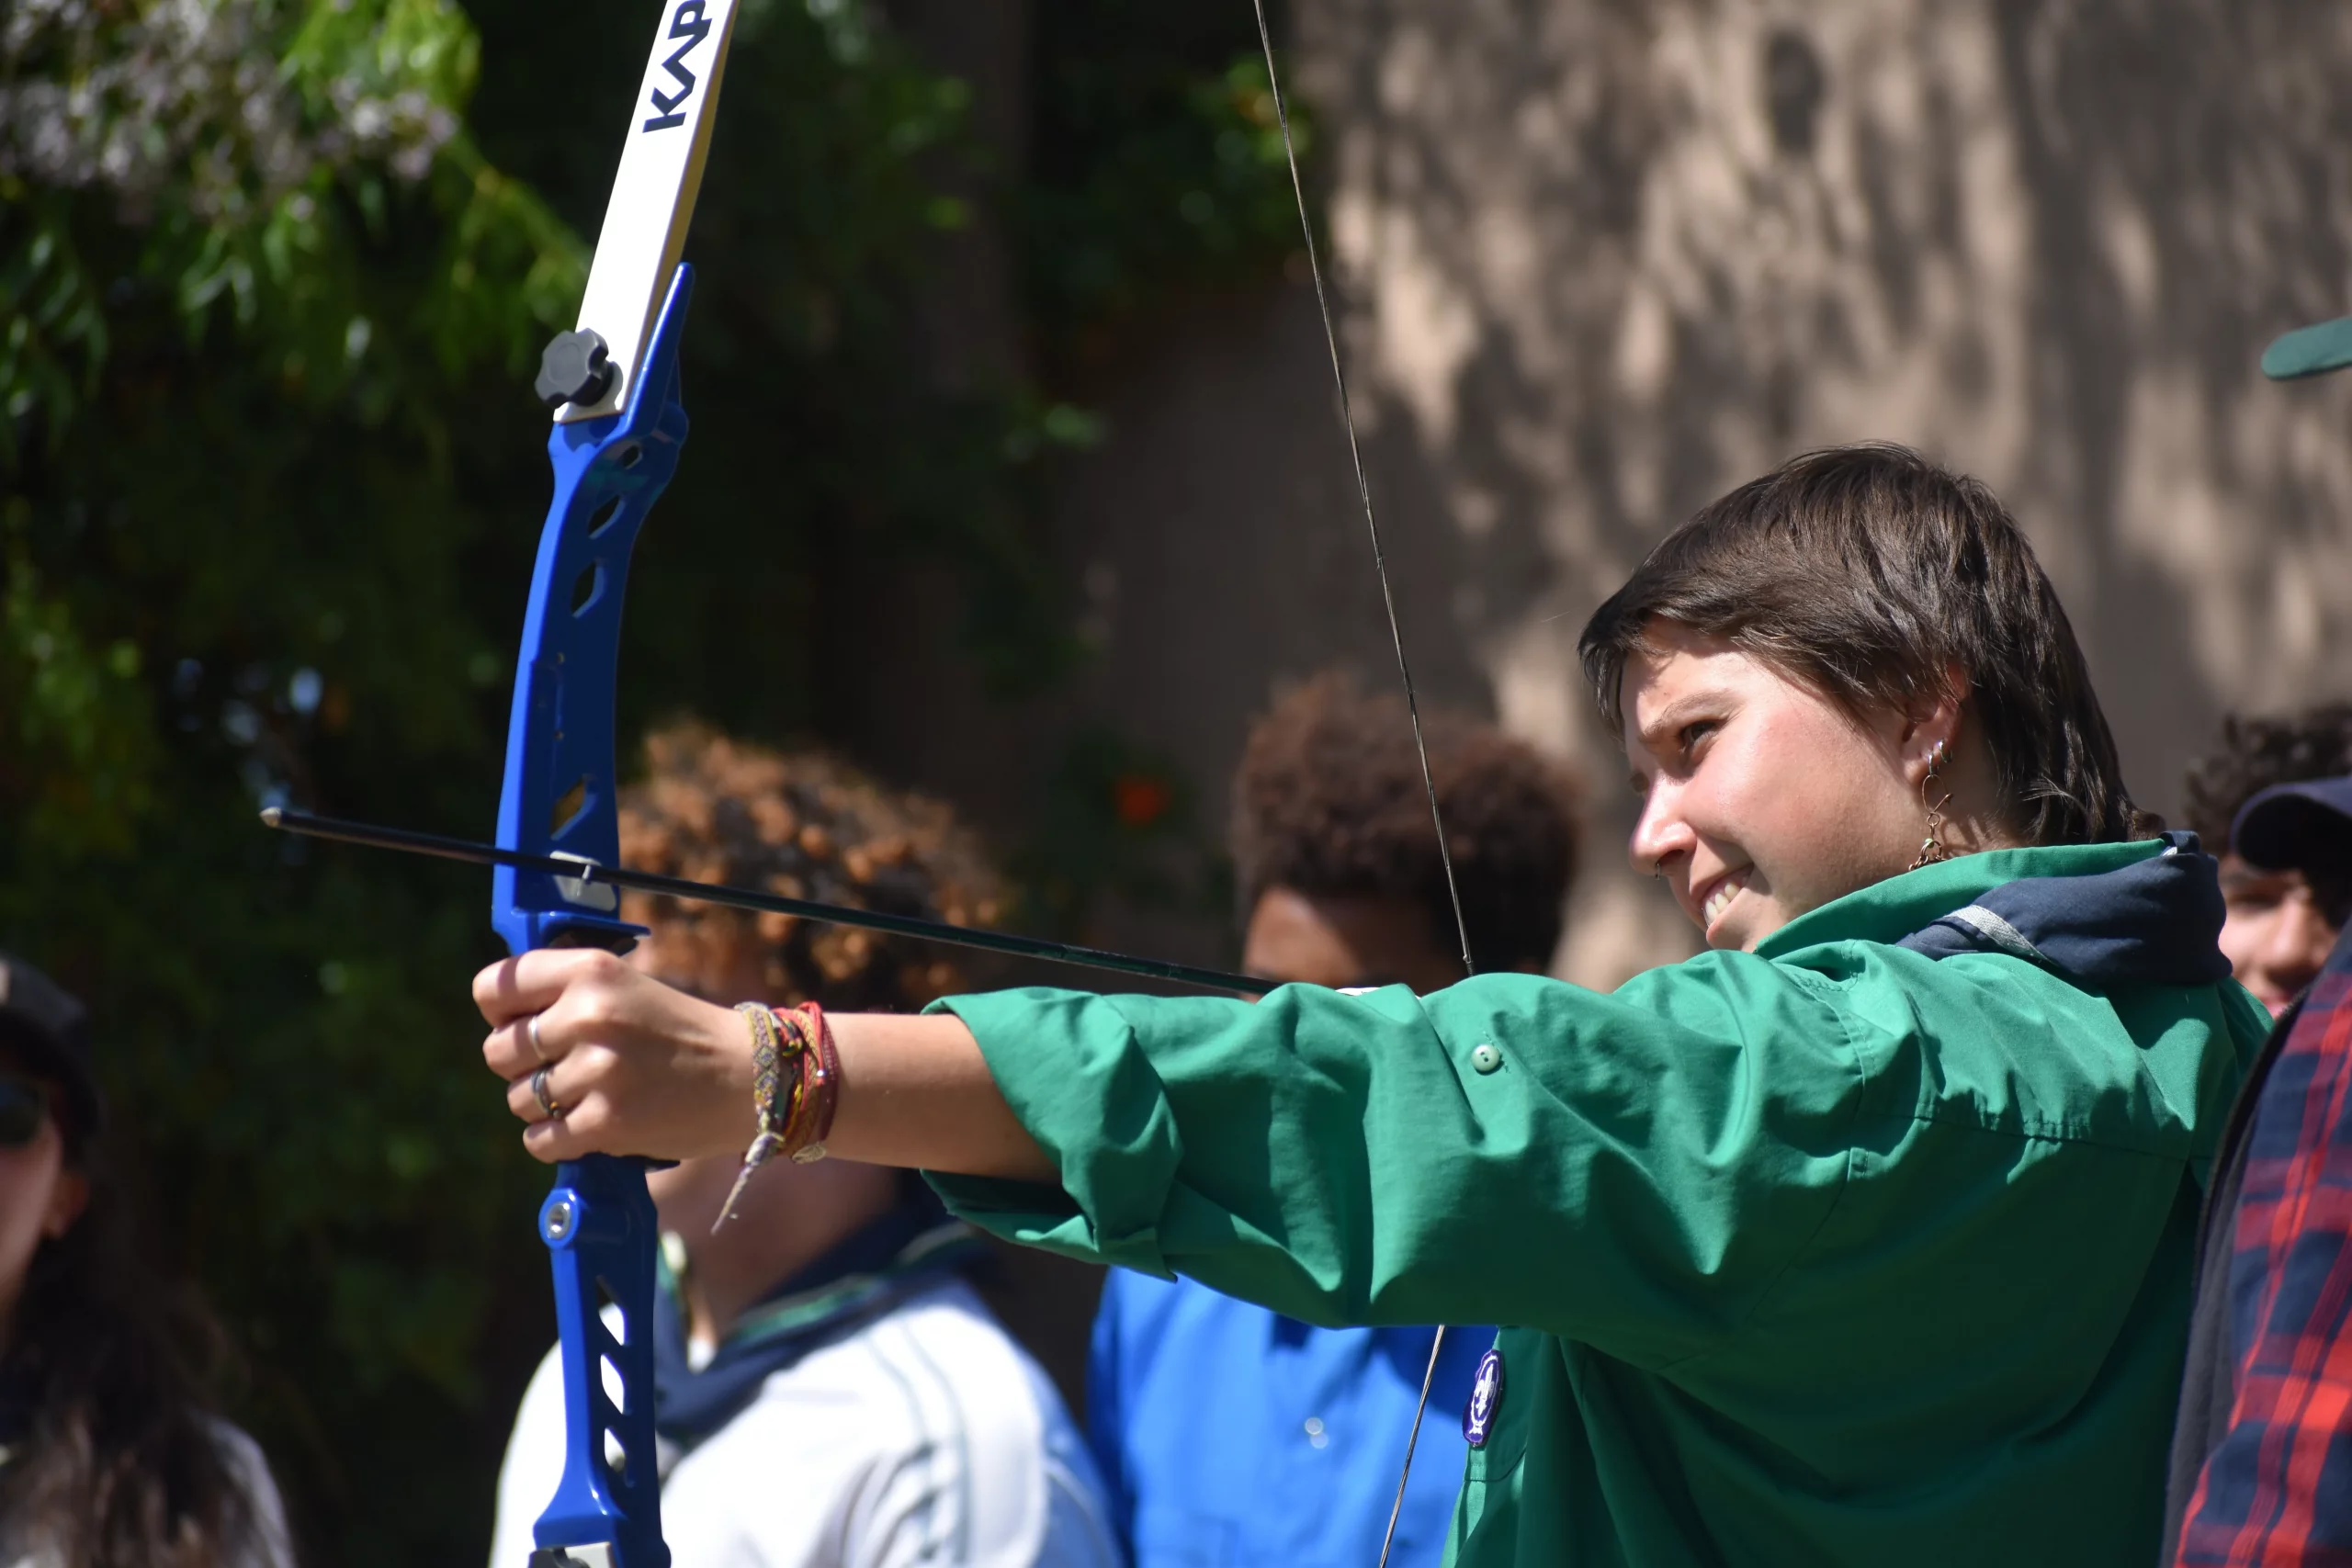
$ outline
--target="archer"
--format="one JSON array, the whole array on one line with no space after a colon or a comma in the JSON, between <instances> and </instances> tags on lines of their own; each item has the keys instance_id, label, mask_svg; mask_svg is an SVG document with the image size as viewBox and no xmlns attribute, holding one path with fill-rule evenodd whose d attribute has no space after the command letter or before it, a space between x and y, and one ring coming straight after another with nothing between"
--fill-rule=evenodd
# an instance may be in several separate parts
<instances>
[{"instance_id":1,"label":"archer","mask_svg":"<svg viewBox=\"0 0 2352 1568\"><path fill-rule=\"evenodd\" d=\"M2268 1021L2227 976L2213 861L2133 806L2072 628L2021 531L1988 491L1896 447L1814 453L1723 497L1668 536L1584 628L1583 664L1644 801L1629 856L1668 886L1712 950L1602 995L1532 975L1487 975L1426 996L1284 986L1257 1002L1025 991L944 998L924 1016L841 1015L767 1113L787 1148L822 1123L834 1156L924 1168L955 1211L1006 1237L1210 1287L1314 1323L1502 1323L1474 1399L1451 1557L1469 1568L1576 1562L2133 1563L2154 1552L2203 1170L2240 1070ZM480 975L486 1058L542 1160L603 1151L694 1158L739 1148L753 1101L752 1041L735 1011L669 988L606 953L537 951ZM526 1086L544 1056L557 1117Z\"/></svg>"}]
</instances>

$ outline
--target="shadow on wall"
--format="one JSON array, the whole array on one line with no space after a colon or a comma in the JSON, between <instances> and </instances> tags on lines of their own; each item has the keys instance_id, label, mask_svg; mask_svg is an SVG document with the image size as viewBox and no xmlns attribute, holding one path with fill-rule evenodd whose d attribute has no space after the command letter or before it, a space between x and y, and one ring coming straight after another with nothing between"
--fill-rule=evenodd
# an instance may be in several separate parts
<instances>
[{"instance_id":1,"label":"shadow on wall","mask_svg":"<svg viewBox=\"0 0 2352 1568\"><path fill-rule=\"evenodd\" d=\"M2352 690L2352 378L2277 388L2257 376L2256 355L2276 332L2352 308L2352 12L2286 0L1855 0L1835 6L1714 0L1295 0L1302 88L1317 102L1343 332L1408 638L1423 687L1583 761L1599 810L1562 972L1600 984L1689 950L1688 926L1616 851L1631 816L1613 742L1596 731L1572 653L1583 620L1673 520L1800 448L1872 436L1906 442L1993 483L2035 538L2083 637L2139 795L2160 811L2177 807L2180 769L2226 706L2278 707ZM1074 468L1057 496L1061 536L1102 658L1076 693L1017 721L1028 737L1101 721L1182 760L1207 801L1219 801L1247 721L1278 682L1337 662L1393 681L1386 637L1309 291L1296 283L1174 317L1081 396L1109 415L1110 442Z\"/></svg>"},{"instance_id":2,"label":"shadow on wall","mask_svg":"<svg viewBox=\"0 0 2352 1568\"><path fill-rule=\"evenodd\" d=\"M1665 525L1798 448L1871 436L1909 442L1995 484L2037 541L2084 637L2138 791L2158 810L2176 807L2180 769L2225 705L2273 707L2351 689L2352 423L2342 386L2263 382L2255 359L2277 331L2352 308L2351 13L2292 4L2107 0L2068 5L1883 0L1829 7L1745 3L1323 0L1302 7L1310 84L1340 143L1331 201L1356 361L1381 391L1385 468L1415 468L1438 526L1458 537L1453 624L1511 727L1581 754L1610 797L1614 748L1591 729L1572 660L1576 630Z\"/></svg>"}]
</instances>

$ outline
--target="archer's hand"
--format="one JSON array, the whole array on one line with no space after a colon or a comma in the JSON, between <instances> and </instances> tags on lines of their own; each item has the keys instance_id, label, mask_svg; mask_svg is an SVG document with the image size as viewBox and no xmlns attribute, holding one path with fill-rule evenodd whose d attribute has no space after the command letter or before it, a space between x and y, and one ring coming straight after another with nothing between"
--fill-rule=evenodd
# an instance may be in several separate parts
<instances>
[{"instance_id":1,"label":"archer's hand","mask_svg":"<svg viewBox=\"0 0 2352 1568\"><path fill-rule=\"evenodd\" d=\"M481 971L473 984L474 1000L492 1028L483 1045L484 1063L507 1083L506 1104L526 1123L525 1145L536 1157L551 1163L594 1152L682 1159L721 1154L738 1156L755 1131L749 1031L736 1012L664 986L607 951L547 948L505 960ZM530 1081L542 1066L548 1069L542 1088L561 1114L548 1117Z\"/></svg>"}]
</instances>

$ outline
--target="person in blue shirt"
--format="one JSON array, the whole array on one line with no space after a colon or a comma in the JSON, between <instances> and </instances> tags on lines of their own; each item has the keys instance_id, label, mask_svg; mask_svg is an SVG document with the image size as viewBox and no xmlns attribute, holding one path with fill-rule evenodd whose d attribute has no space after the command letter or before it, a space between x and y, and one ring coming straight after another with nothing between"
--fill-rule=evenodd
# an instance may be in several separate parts
<instances>
[{"instance_id":1,"label":"person in blue shirt","mask_svg":"<svg viewBox=\"0 0 2352 1568\"><path fill-rule=\"evenodd\" d=\"M1375 1568L1436 1331L1430 1327L1318 1328L1183 1280L1112 1270L1092 1331L1088 1384L1089 1430L1114 1525L1136 1568ZM1403 702L1362 696L1346 680L1328 675L1293 691L1253 728L1236 781L1232 843L1247 931L1243 969L1272 980L1345 987L1402 983L1425 993L1462 978L1461 942ZM1577 793L1567 773L1493 728L1432 714L1426 728L1472 955L1481 969L1544 969L1558 941L1577 847ZM1463 1325L1447 1334L1396 1528L1392 1568L1438 1568L1465 1459L1462 1417L1490 1327Z\"/></svg>"}]
</instances>

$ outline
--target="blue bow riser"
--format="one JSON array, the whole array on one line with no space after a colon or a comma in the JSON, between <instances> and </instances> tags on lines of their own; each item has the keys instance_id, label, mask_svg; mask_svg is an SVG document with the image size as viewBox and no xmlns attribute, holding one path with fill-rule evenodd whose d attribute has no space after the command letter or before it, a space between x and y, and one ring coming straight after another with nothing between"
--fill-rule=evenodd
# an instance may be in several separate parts
<instances>
[{"instance_id":1,"label":"blue bow riser","mask_svg":"<svg viewBox=\"0 0 2352 1568\"><path fill-rule=\"evenodd\" d=\"M548 442L555 490L537 553L518 668L496 842L528 852L617 863L616 684L624 590L633 545L649 511L673 474L689 425L679 394L678 344L692 283L691 267L677 266L648 351L620 413L554 424ZM651 1328L658 1226L642 1161L598 1156L561 1164L539 1220L554 1274L565 1414L565 1464L556 1495L536 1523L532 1568L667 1568L671 1557L662 1537L655 1451ZM593 945L626 952L643 931L618 919L617 893L612 887L502 866L493 880L492 923L514 953L543 947Z\"/></svg>"}]
</instances>

